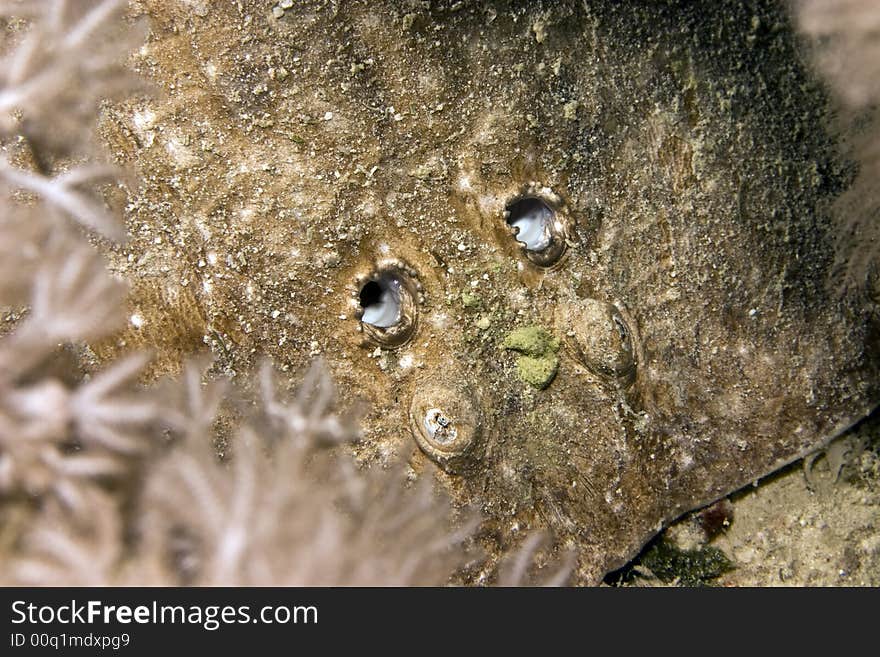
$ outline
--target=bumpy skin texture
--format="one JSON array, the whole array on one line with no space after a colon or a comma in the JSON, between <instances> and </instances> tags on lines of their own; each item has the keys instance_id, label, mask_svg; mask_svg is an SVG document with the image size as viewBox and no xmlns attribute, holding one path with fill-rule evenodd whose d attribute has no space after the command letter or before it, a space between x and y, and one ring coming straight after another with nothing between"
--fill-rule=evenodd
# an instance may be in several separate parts
<instances>
[{"instance_id":1,"label":"bumpy skin texture","mask_svg":"<svg viewBox=\"0 0 880 657\"><path fill-rule=\"evenodd\" d=\"M322 353L344 397L371 402L358 455L365 462L386 462L396 453L408 454L415 473L427 472L428 459L411 435L424 424L409 417L413 395L436 386L459 410L469 403L466 449L437 475L459 502L478 505L489 518L486 543L500 551L525 527L546 527L580 550L579 579L592 583L633 556L652 534L682 512L708 503L814 449L870 410L879 397L873 321L850 301L830 297L824 286L832 252L828 209L849 179L823 126L824 94L802 64L785 10L770 1L668 2L297 2L278 19L267 2L211 3L146 0L134 6L150 17L153 37L134 65L168 92L164 99L118 106L108 113L102 132L118 158L139 167L146 182L127 210L133 241L114 256L120 273L146 280L144 299L186 297L186 304L138 305L143 322L118 338L128 345L157 318L180 311L180 326L204 327L204 339L227 372L244 372L264 353L293 373ZM416 327L404 346L378 350L356 317L361 282L388 261L410 280ZM526 258L504 221L505 206L524 194L540 197L555 209L569 243L561 260L549 269ZM512 330L541 325L560 341L558 373L545 390L534 389L517 376L517 354L501 346ZM160 363L173 370L176 345L160 345ZM597 338L578 345L577 331L593 321Z\"/></svg>"}]
</instances>

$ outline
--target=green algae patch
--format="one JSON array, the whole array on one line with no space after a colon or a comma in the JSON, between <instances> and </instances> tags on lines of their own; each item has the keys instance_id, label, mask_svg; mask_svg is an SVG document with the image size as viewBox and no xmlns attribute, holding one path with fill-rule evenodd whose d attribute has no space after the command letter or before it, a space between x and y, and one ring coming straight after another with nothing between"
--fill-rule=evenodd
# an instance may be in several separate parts
<instances>
[{"instance_id":1,"label":"green algae patch","mask_svg":"<svg viewBox=\"0 0 880 657\"><path fill-rule=\"evenodd\" d=\"M706 586L726 572L732 570L733 565L722 551L714 547L705 547L695 550L682 550L665 541L661 540L648 550L641 559L642 565L650 569L656 577L665 583L676 583L680 586L687 587Z\"/></svg>"},{"instance_id":2,"label":"green algae patch","mask_svg":"<svg viewBox=\"0 0 880 657\"><path fill-rule=\"evenodd\" d=\"M539 389L545 389L555 376L558 369L558 358L554 355L537 358L529 356L520 356L517 361L517 372L520 378L525 382Z\"/></svg>"},{"instance_id":3,"label":"green algae patch","mask_svg":"<svg viewBox=\"0 0 880 657\"><path fill-rule=\"evenodd\" d=\"M559 347L559 340L542 327L538 326L530 326L517 329L508 334L505 338L502 347L516 351L527 356L538 358L557 351Z\"/></svg>"},{"instance_id":4,"label":"green algae patch","mask_svg":"<svg viewBox=\"0 0 880 657\"><path fill-rule=\"evenodd\" d=\"M559 340L542 327L538 326L530 326L517 329L507 335L502 344L503 348L515 351L521 354L517 361L517 372L520 379L538 389L544 389L551 383L557 372L559 363L556 353L559 347Z\"/></svg>"},{"instance_id":5,"label":"green algae patch","mask_svg":"<svg viewBox=\"0 0 880 657\"><path fill-rule=\"evenodd\" d=\"M721 550L715 547L705 546L692 550L684 550L661 538L652 542L635 560L619 571L606 577L606 583L616 586L631 584L638 578L656 579L666 584L671 584L683 587L703 587L714 586L717 578L736 567Z\"/></svg>"},{"instance_id":6,"label":"green algae patch","mask_svg":"<svg viewBox=\"0 0 880 657\"><path fill-rule=\"evenodd\" d=\"M461 301L463 306L468 309L476 309L482 306L482 299L479 295L466 291L461 294Z\"/></svg>"}]
</instances>

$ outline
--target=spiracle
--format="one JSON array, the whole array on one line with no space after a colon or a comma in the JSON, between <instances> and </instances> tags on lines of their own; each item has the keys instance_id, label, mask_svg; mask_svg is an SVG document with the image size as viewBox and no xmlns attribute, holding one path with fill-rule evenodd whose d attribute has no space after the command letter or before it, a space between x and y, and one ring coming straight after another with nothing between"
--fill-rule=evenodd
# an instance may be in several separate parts
<instances>
[{"instance_id":1,"label":"spiracle","mask_svg":"<svg viewBox=\"0 0 880 657\"><path fill-rule=\"evenodd\" d=\"M358 279L355 317L359 320L361 329L370 342L383 347L392 348L403 346L411 339L415 332L417 324L417 312L420 295L420 286L413 269L398 261L389 261L379 265L370 273Z\"/></svg>"},{"instance_id":2,"label":"spiracle","mask_svg":"<svg viewBox=\"0 0 880 657\"><path fill-rule=\"evenodd\" d=\"M532 263L541 267L548 268L558 263L565 253L567 247L568 233L565 222L558 208L558 199L550 195L544 196L528 193L516 198L507 204L504 213L505 222L525 255Z\"/></svg>"},{"instance_id":3,"label":"spiracle","mask_svg":"<svg viewBox=\"0 0 880 657\"><path fill-rule=\"evenodd\" d=\"M422 381L413 393L409 413L410 430L420 449L432 460L445 470L455 472L462 470L474 457L483 433L484 417L479 398L471 386L456 376L446 372L445 381L430 377Z\"/></svg>"},{"instance_id":4,"label":"spiracle","mask_svg":"<svg viewBox=\"0 0 880 657\"><path fill-rule=\"evenodd\" d=\"M625 384L630 384L634 380L638 358L633 329L624 317L624 313L615 305L593 299L582 299L574 302L562 303L556 309L556 324L565 337L565 343L572 355L588 369L598 376Z\"/></svg>"}]
</instances>

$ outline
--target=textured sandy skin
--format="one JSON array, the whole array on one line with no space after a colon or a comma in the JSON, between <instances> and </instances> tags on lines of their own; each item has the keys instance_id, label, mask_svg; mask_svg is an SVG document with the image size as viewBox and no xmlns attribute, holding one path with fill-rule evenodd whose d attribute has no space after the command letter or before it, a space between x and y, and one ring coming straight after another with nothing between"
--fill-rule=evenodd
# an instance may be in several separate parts
<instances>
[{"instance_id":1,"label":"textured sandy skin","mask_svg":"<svg viewBox=\"0 0 880 657\"><path fill-rule=\"evenodd\" d=\"M214 3L149 0L132 5L151 22L152 36L132 65L156 85L160 96L108 108L101 131L115 158L136 168L144 181L125 209L132 242L112 255L115 269L137 283L130 302L137 320L114 341L94 347L100 357L137 343L158 346L157 373L176 369L183 353L207 345L221 371L243 375L265 354L296 376L317 355L324 357L345 400L370 402L358 455L366 463L383 465L401 453L426 477L434 470L411 436L409 411L413 394L429 385L465 387L480 418L480 435L465 456L436 475L459 503L479 506L489 519L485 540L491 552L503 549L525 528L546 527L580 552L578 579L591 584L632 557L650 536L681 513L713 501L816 448L871 410L878 398L875 327L854 301L829 296L825 284L832 256L829 207L848 182L848 171L822 127L825 98L800 61L786 14L769 2L717 2L698 11L653 3L624 8L615 2L498 3L298 2L277 19L269 2ZM636 364L633 378L601 375L567 346L560 349L558 374L544 391L527 386L517 375L516 354L502 348L504 337L517 328L540 324L565 343L559 309L578 308L587 298L616 306L626 323ZM416 329L405 346L385 350L368 340L357 317L359 279L390 260L414 272ZM568 252L551 270L537 267L526 258L505 225L504 206L525 192L550 198L568 229Z\"/></svg>"}]
</instances>

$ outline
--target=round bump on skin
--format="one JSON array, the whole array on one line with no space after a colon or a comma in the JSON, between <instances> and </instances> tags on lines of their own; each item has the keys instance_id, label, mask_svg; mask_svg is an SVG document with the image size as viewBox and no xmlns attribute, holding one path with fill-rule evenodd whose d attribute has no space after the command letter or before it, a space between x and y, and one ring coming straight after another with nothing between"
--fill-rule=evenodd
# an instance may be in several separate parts
<instances>
[{"instance_id":1,"label":"round bump on skin","mask_svg":"<svg viewBox=\"0 0 880 657\"><path fill-rule=\"evenodd\" d=\"M401 263L395 261L385 263L377 267L369 274L358 278L357 287L355 316L359 320L360 328L371 343L388 348L400 347L408 342L415 334L420 287L415 277L415 272Z\"/></svg>"},{"instance_id":2,"label":"round bump on skin","mask_svg":"<svg viewBox=\"0 0 880 657\"><path fill-rule=\"evenodd\" d=\"M556 324L565 337L565 343L575 358L594 374L626 384L630 383L635 379L637 358L632 328L616 306L593 299L585 299L570 303L563 303L558 306L556 313Z\"/></svg>"},{"instance_id":3,"label":"round bump on skin","mask_svg":"<svg viewBox=\"0 0 880 657\"><path fill-rule=\"evenodd\" d=\"M567 232L565 224L552 201L536 195L524 195L513 200L505 207L504 218L511 233L518 243L524 254L531 262L541 267L551 267L560 261L566 250L567 244Z\"/></svg>"},{"instance_id":4,"label":"round bump on skin","mask_svg":"<svg viewBox=\"0 0 880 657\"><path fill-rule=\"evenodd\" d=\"M409 411L410 430L420 449L433 461L449 472L460 471L470 458L479 442L483 431L483 413L477 397L471 388L466 383L446 384L430 378L422 382L413 394Z\"/></svg>"}]
</instances>

